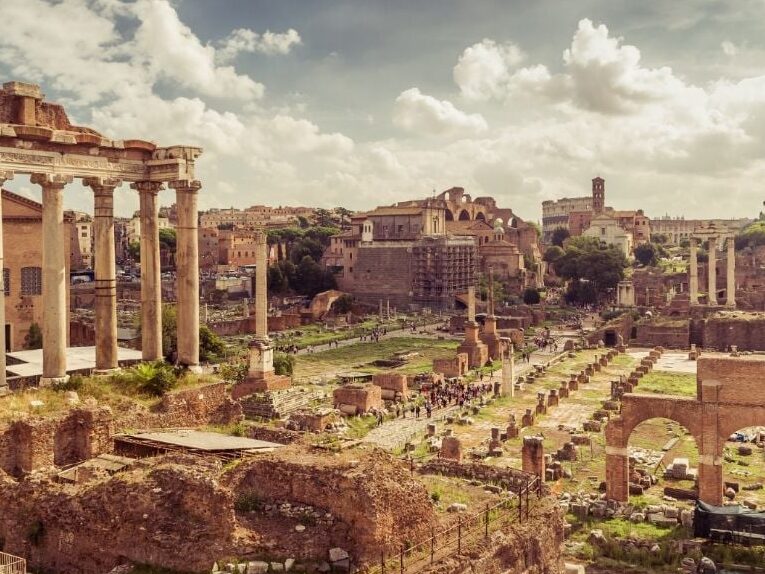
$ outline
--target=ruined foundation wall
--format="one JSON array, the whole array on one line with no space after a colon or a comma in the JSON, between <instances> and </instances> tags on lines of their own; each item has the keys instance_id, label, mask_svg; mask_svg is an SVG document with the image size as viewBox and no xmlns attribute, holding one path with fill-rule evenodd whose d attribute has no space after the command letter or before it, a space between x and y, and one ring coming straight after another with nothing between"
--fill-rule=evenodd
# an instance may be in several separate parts
<instances>
[{"instance_id":1,"label":"ruined foundation wall","mask_svg":"<svg viewBox=\"0 0 765 574\"><path fill-rule=\"evenodd\" d=\"M149 471L143 469L125 472L108 479L78 487L55 483L46 478L32 477L20 482L0 478L3 495L0 499L0 539L4 539L4 551L27 558L29 569L36 572L54 572L58 574L104 574L126 559L134 562L151 564L180 571L209 571L210 565L220 556L229 554L235 528L232 494L213 479L217 472L211 472L198 462L185 466L163 464Z\"/></svg>"},{"instance_id":2,"label":"ruined foundation wall","mask_svg":"<svg viewBox=\"0 0 765 574\"><path fill-rule=\"evenodd\" d=\"M427 491L421 482L412 477L409 469L400 461L381 451L374 451L353 461L328 458L322 453L315 454L302 447L288 446L270 455L244 462L231 473L226 482L236 493L253 492L265 500L278 500L311 505L325 509L349 527L348 551L353 553L360 561L378 560L382 548L398 548L406 540L416 540L428 537L434 510Z\"/></svg>"},{"instance_id":3,"label":"ruined foundation wall","mask_svg":"<svg viewBox=\"0 0 765 574\"><path fill-rule=\"evenodd\" d=\"M638 346L650 347L661 346L666 348L685 349L689 347L689 324L685 320L682 324L658 325L647 323L636 325L637 337L632 342Z\"/></svg>"},{"instance_id":4,"label":"ruined foundation wall","mask_svg":"<svg viewBox=\"0 0 765 574\"><path fill-rule=\"evenodd\" d=\"M739 350L765 350L765 316L744 316L740 318L730 317L710 317L703 321L703 347L709 349L725 350L732 345L736 345Z\"/></svg>"}]
</instances>

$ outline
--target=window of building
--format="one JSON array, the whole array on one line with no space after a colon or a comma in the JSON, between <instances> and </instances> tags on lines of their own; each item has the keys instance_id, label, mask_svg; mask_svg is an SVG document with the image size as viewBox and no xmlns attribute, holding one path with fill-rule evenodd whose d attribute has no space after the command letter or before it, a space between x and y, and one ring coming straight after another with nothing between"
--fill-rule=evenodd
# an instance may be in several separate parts
<instances>
[{"instance_id":1,"label":"window of building","mask_svg":"<svg viewBox=\"0 0 765 574\"><path fill-rule=\"evenodd\" d=\"M606 229L605 227L601 227L601 235L605 235L606 233Z\"/></svg>"},{"instance_id":2,"label":"window of building","mask_svg":"<svg viewBox=\"0 0 765 574\"><path fill-rule=\"evenodd\" d=\"M3 268L3 276L4 292L5 296L9 296L10 294L10 269L8 268Z\"/></svg>"},{"instance_id":3,"label":"window of building","mask_svg":"<svg viewBox=\"0 0 765 574\"><path fill-rule=\"evenodd\" d=\"M403 233L404 229L404 226L402 225L398 225L398 233Z\"/></svg>"},{"instance_id":4,"label":"window of building","mask_svg":"<svg viewBox=\"0 0 765 574\"><path fill-rule=\"evenodd\" d=\"M40 295L41 293L42 280L40 267L25 267L21 269L21 295Z\"/></svg>"}]
</instances>

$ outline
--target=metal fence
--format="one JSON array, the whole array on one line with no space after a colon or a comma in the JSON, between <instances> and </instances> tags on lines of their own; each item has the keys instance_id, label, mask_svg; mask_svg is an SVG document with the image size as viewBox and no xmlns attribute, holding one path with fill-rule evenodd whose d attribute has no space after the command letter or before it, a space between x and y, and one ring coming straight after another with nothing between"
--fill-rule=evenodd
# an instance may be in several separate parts
<instances>
[{"instance_id":1,"label":"metal fence","mask_svg":"<svg viewBox=\"0 0 765 574\"><path fill-rule=\"evenodd\" d=\"M1 552L0 553L0 574L26 574L26 563L25 559Z\"/></svg>"},{"instance_id":2,"label":"metal fence","mask_svg":"<svg viewBox=\"0 0 765 574\"><path fill-rule=\"evenodd\" d=\"M517 499L508 499L492 506L488 505L482 512L468 515L459 515L457 523L438 532L432 531L431 536L412 546L403 546L398 550L381 551L379 562L365 570L369 574L414 574L450 557L461 554L463 549L482 538L488 539L490 533L501 529L512 523L523 522L529 517L532 502L530 494L535 494L535 499L542 495L542 482L537 476L525 483L518 493Z\"/></svg>"}]
</instances>

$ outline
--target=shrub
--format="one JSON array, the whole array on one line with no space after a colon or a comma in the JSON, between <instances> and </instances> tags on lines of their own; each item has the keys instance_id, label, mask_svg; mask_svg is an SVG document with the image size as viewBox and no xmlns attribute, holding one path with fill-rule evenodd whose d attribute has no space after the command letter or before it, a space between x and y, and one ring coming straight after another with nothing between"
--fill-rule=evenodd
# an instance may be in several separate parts
<instances>
[{"instance_id":1,"label":"shrub","mask_svg":"<svg viewBox=\"0 0 765 574\"><path fill-rule=\"evenodd\" d=\"M523 296L523 302L528 305L538 304L541 299L540 293L538 289L531 287L524 289Z\"/></svg>"},{"instance_id":2,"label":"shrub","mask_svg":"<svg viewBox=\"0 0 765 574\"><path fill-rule=\"evenodd\" d=\"M131 368L126 374L128 382L136 385L141 392L147 393L156 396L161 396L173 388L177 383L177 375L172 367L160 361L152 363L141 363Z\"/></svg>"},{"instance_id":3,"label":"shrub","mask_svg":"<svg viewBox=\"0 0 765 574\"><path fill-rule=\"evenodd\" d=\"M276 375L292 376L295 365L295 357L291 355L283 353L275 353L273 361L274 371Z\"/></svg>"},{"instance_id":4,"label":"shrub","mask_svg":"<svg viewBox=\"0 0 765 574\"><path fill-rule=\"evenodd\" d=\"M244 381L247 375L249 367L247 363L243 361L238 361L234 363L227 362L220 365L219 370L219 374L224 381L231 383L238 383Z\"/></svg>"},{"instance_id":5,"label":"shrub","mask_svg":"<svg viewBox=\"0 0 765 574\"><path fill-rule=\"evenodd\" d=\"M51 388L55 391L80 391L83 386L85 379L80 375L73 375L69 377L69 378L62 382L54 382Z\"/></svg>"},{"instance_id":6,"label":"shrub","mask_svg":"<svg viewBox=\"0 0 765 574\"><path fill-rule=\"evenodd\" d=\"M249 512L259 510L263 507L263 502L260 496L256 492L249 490L239 494L235 500L234 505L236 512Z\"/></svg>"}]
</instances>

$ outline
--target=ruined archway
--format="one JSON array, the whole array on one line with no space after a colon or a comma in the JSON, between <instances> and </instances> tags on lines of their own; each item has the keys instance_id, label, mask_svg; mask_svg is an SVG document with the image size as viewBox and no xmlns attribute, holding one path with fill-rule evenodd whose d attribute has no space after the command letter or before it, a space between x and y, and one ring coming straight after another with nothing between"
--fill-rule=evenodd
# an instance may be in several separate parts
<instances>
[{"instance_id":1,"label":"ruined archway","mask_svg":"<svg viewBox=\"0 0 765 574\"><path fill-rule=\"evenodd\" d=\"M610 421L605 429L606 441L606 478L608 498L624 502L628 501L630 488L629 443L632 433L640 424L653 419L668 419L685 428L695 440L697 445L701 445L701 413L700 404L696 399L665 395L647 395L627 394L622 399L621 416Z\"/></svg>"},{"instance_id":2,"label":"ruined archway","mask_svg":"<svg viewBox=\"0 0 765 574\"><path fill-rule=\"evenodd\" d=\"M486 221L486 217L484 213L479 211L476 215L475 218L476 220L485 221Z\"/></svg>"},{"instance_id":3,"label":"ruined archway","mask_svg":"<svg viewBox=\"0 0 765 574\"><path fill-rule=\"evenodd\" d=\"M617 336L616 331L612 329L609 329L604 332L604 344L608 347L612 347L616 346L617 342Z\"/></svg>"},{"instance_id":4,"label":"ruined archway","mask_svg":"<svg viewBox=\"0 0 765 574\"><path fill-rule=\"evenodd\" d=\"M700 457L697 440L689 430L677 421L660 417L654 417L641 422L633 429L628 440L630 459L628 495L645 494L660 498L664 495L664 488L670 487L691 493L697 492L696 482Z\"/></svg>"},{"instance_id":5,"label":"ruined archway","mask_svg":"<svg viewBox=\"0 0 765 574\"><path fill-rule=\"evenodd\" d=\"M454 220L454 216L452 212L451 211L447 209L446 211L445 209L445 220L448 221L452 221Z\"/></svg>"},{"instance_id":6,"label":"ruined archway","mask_svg":"<svg viewBox=\"0 0 765 574\"><path fill-rule=\"evenodd\" d=\"M470 220L470 216L466 209L464 209L460 211L459 216L459 220L462 221L468 221Z\"/></svg>"}]
</instances>

